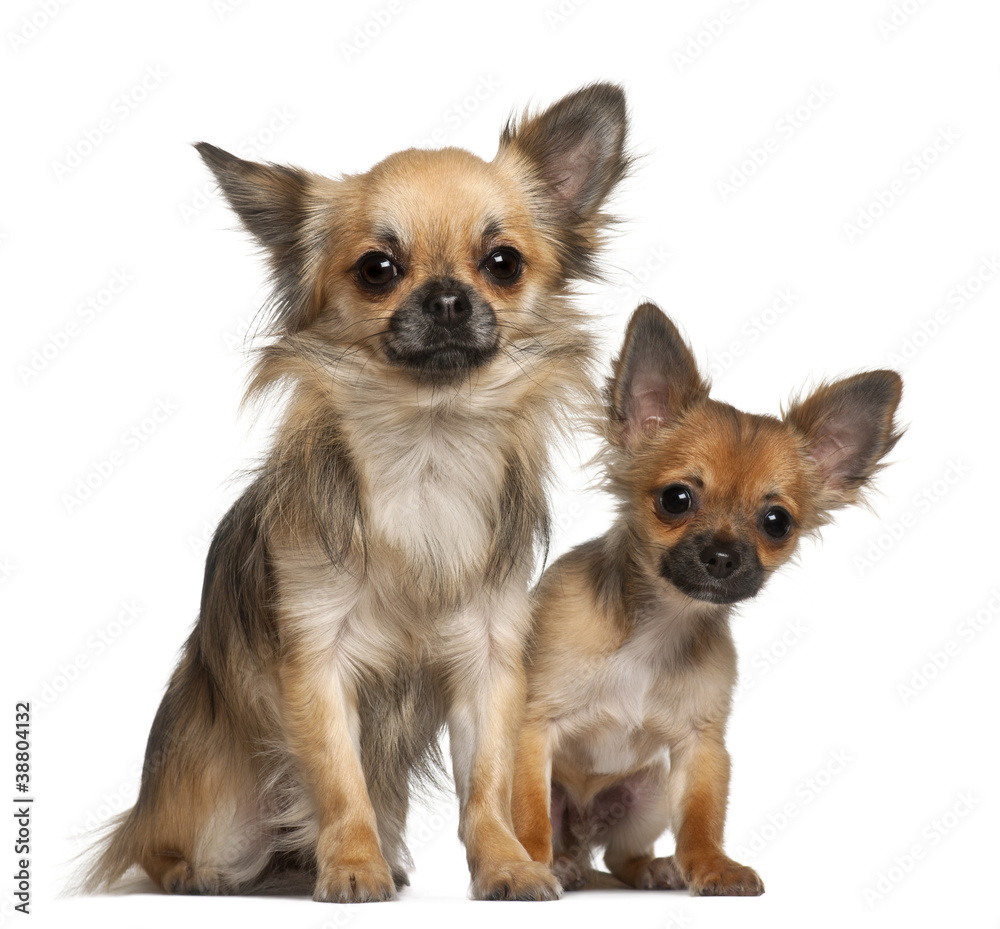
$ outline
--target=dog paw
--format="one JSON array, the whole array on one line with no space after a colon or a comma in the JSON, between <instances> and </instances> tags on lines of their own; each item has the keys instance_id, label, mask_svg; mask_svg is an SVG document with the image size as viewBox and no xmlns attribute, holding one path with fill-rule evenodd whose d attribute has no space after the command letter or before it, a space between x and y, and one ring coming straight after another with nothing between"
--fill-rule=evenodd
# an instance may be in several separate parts
<instances>
[{"instance_id":1,"label":"dog paw","mask_svg":"<svg viewBox=\"0 0 1000 929\"><path fill-rule=\"evenodd\" d=\"M682 874L673 857L654 858L636 874L635 886L640 889L680 889L687 886Z\"/></svg>"},{"instance_id":2,"label":"dog paw","mask_svg":"<svg viewBox=\"0 0 1000 929\"><path fill-rule=\"evenodd\" d=\"M474 898L484 900L513 900L532 901L555 900L561 896L562 890L556 877L546 865L533 861L510 861L500 863L490 868L480 867L473 876L472 893Z\"/></svg>"},{"instance_id":3,"label":"dog paw","mask_svg":"<svg viewBox=\"0 0 1000 929\"><path fill-rule=\"evenodd\" d=\"M552 872L563 889L571 891L582 888L587 883L587 875L585 869L576 861L565 855L558 855L552 865Z\"/></svg>"},{"instance_id":4,"label":"dog paw","mask_svg":"<svg viewBox=\"0 0 1000 929\"><path fill-rule=\"evenodd\" d=\"M322 868L316 883L313 895L314 900L320 902L349 903L378 902L394 899L396 887L393 876L384 862L359 862L351 864L337 865Z\"/></svg>"},{"instance_id":5,"label":"dog paw","mask_svg":"<svg viewBox=\"0 0 1000 929\"><path fill-rule=\"evenodd\" d=\"M719 856L708 860L693 863L683 874L685 880L692 895L711 896L755 896L764 893L764 885L757 873L751 868L740 864L725 856Z\"/></svg>"},{"instance_id":6,"label":"dog paw","mask_svg":"<svg viewBox=\"0 0 1000 929\"><path fill-rule=\"evenodd\" d=\"M410 885L410 880L406 871L399 867L391 867L391 873L392 879L396 890L398 891Z\"/></svg>"},{"instance_id":7,"label":"dog paw","mask_svg":"<svg viewBox=\"0 0 1000 929\"><path fill-rule=\"evenodd\" d=\"M222 895L228 893L228 888L224 883L216 870L208 868L195 869L186 860L180 860L165 871L161 879L161 884L165 892L169 894L188 895L196 896L201 895Z\"/></svg>"}]
</instances>

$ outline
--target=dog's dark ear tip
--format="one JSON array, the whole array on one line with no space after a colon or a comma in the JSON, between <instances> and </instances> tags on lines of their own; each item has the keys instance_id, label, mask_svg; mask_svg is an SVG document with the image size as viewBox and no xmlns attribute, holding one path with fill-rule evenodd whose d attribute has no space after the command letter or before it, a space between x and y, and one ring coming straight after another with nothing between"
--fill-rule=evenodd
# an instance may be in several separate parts
<instances>
[{"instance_id":1,"label":"dog's dark ear tip","mask_svg":"<svg viewBox=\"0 0 1000 929\"><path fill-rule=\"evenodd\" d=\"M633 312L635 314L650 312L663 313L662 309L653 301L645 300L637 306Z\"/></svg>"},{"instance_id":2,"label":"dog's dark ear tip","mask_svg":"<svg viewBox=\"0 0 1000 929\"><path fill-rule=\"evenodd\" d=\"M227 151L210 143L199 141L192 144L206 165L214 170L223 167L232 165L241 161L241 160Z\"/></svg>"},{"instance_id":3,"label":"dog's dark ear tip","mask_svg":"<svg viewBox=\"0 0 1000 929\"><path fill-rule=\"evenodd\" d=\"M897 371L890 369L874 369L858 375L858 380L863 381L865 390L870 394L877 396L892 412L901 400L903 390L903 381L901 376Z\"/></svg>"},{"instance_id":4,"label":"dog's dark ear tip","mask_svg":"<svg viewBox=\"0 0 1000 929\"><path fill-rule=\"evenodd\" d=\"M901 376L897 371L890 369L880 369L872 373L879 376L885 386L893 392L898 400L901 396L903 391L903 380Z\"/></svg>"},{"instance_id":5,"label":"dog's dark ear tip","mask_svg":"<svg viewBox=\"0 0 1000 929\"><path fill-rule=\"evenodd\" d=\"M651 301L644 301L635 308L632 313L631 319L637 322L644 320L655 320L659 322L667 318L665 313L658 305Z\"/></svg>"},{"instance_id":6,"label":"dog's dark ear tip","mask_svg":"<svg viewBox=\"0 0 1000 929\"><path fill-rule=\"evenodd\" d=\"M599 102L624 113L627 109L627 99L625 90L622 84L609 81L597 81L585 86L579 91L580 95L593 98L595 102Z\"/></svg>"}]
</instances>

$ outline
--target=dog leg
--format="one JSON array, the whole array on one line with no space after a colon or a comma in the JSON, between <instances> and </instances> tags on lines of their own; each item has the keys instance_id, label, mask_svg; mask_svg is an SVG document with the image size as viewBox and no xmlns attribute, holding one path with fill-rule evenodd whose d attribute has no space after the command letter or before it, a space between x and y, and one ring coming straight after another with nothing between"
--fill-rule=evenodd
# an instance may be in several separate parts
<instances>
[{"instance_id":1,"label":"dog leg","mask_svg":"<svg viewBox=\"0 0 1000 929\"><path fill-rule=\"evenodd\" d=\"M722 844L730 775L730 759L724 744L721 726L704 728L671 750L670 795L677 801L675 821L676 849L674 858L684 880L693 895L758 895L764 893L764 885L754 870L734 861L724 854Z\"/></svg>"},{"instance_id":2,"label":"dog leg","mask_svg":"<svg viewBox=\"0 0 1000 929\"><path fill-rule=\"evenodd\" d=\"M318 875L313 896L315 900L346 903L388 900L395 895L394 879L380 848L376 817L365 782L360 759L357 697L334 663L311 661L293 646L281 666L281 683L285 712L283 718L289 747L300 763L316 804L318 815L317 863Z\"/></svg>"},{"instance_id":3,"label":"dog leg","mask_svg":"<svg viewBox=\"0 0 1000 929\"><path fill-rule=\"evenodd\" d=\"M552 870L564 890L576 890L587 886L593 872L592 863L592 851L594 840L587 813L576 807L565 788L553 780L550 784L550 820L552 828Z\"/></svg>"},{"instance_id":4,"label":"dog leg","mask_svg":"<svg viewBox=\"0 0 1000 929\"><path fill-rule=\"evenodd\" d=\"M135 860L166 893L195 894L222 894L239 892L253 885L266 866L271 854L271 837L263 822L264 800L259 791L259 769L250 751L238 737L227 708L214 707L211 680L198 656L199 640L193 635L157 712L149 735L138 802L107 846L106 859L116 863L112 871L117 879Z\"/></svg>"},{"instance_id":5,"label":"dog leg","mask_svg":"<svg viewBox=\"0 0 1000 929\"><path fill-rule=\"evenodd\" d=\"M516 836L532 859L547 865L552 864L551 775L551 763L546 732L542 726L526 724L521 731L517 746L512 801L512 818Z\"/></svg>"},{"instance_id":6,"label":"dog leg","mask_svg":"<svg viewBox=\"0 0 1000 929\"><path fill-rule=\"evenodd\" d=\"M516 602L510 593L491 609L463 616L450 641L448 722L456 786L460 803L460 836L465 844L472 880L472 895L478 899L550 900L560 897L560 885L546 865L532 860L514 835L511 811L511 799L518 732L524 710L526 680L521 653L529 616L526 592Z\"/></svg>"},{"instance_id":7,"label":"dog leg","mask_svg":"<svg viewBox=\"0 0 1000 929\"><path fill-rule=\"evenodd\" d=\"M625 884L641 889L677 889L686 886L673 857L654 857L654 842L667 828L671 819L667 790L667 774L663 763L656 763L597 796L594 802L594 813L606 827L606 849L604 859L609 871Z\"/></svg>"}]
</instances>

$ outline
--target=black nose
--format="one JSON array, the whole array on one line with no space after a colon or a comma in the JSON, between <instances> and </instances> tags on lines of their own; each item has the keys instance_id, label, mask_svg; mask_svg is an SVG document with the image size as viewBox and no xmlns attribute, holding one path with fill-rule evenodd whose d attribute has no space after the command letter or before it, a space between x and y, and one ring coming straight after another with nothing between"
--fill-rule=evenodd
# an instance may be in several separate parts
<instances>
[{"instance_id":1,"label":"black nose","mask_svg":"<svg viewBox=\"0 0 1000 929\"><path fill-rule=\"evenodd\" d=\"M448 328L452 328L465 322L470 315L471 307L467 297L459 291L440 291L428 295L424 302L423 307L424 312L433 318L436 323Z\"/></svg>"},{"instance_id":2,"label":"black nose","mask_svg":"<svg viewBox=\"0 0 1000 929\"><path fill-rule=\"evenodd\" d=\"M738 569L740 562L740 556L734 549L724 545L710 545L703 550L700 555L700 560L709 574L715 579L725 579Z\"/></svg>"}]
</instances>

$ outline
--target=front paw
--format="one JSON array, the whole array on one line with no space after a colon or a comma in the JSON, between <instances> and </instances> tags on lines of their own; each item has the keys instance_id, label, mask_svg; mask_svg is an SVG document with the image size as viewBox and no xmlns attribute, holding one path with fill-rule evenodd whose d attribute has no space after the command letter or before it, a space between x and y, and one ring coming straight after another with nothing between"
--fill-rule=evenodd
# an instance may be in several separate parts
<instances>
[{"instance_id":1,"label":"front paw","mask_svg":"<svg viewBox=\"0 0 1000 929\"><path fill-rule=\"evenodd\" d=\"M692 895L755 896L764 893L764 885L760 878L752 868L742 865L723 855L718 855L710 858L695 860L681 871Z\"/></svg>"},{"instance_id":2,"label":"front paw","mask_svg":"<svg viewBox=\"0 0 1000 929\"><path fill-rule=\"evenodd\" d=\"M585 886L587 879L586 871L577 861L565 855L558 855L552 865L552 871L562 888L569 891L580 889Z\"/></svg>"},{"instance_id":3,"label":"front paw","mask_svg":"<svg viewBox=\"0 0 1000 929\"><path fill-rule=\"evenodd\" d=\"M680 869L675 862L673 856L653 859L637 873L635 880L635 886L640 889L680 889L687 886Z\"/></svg>"},{"instance_id":4,"label":"front paw","mask_svg":"<svg viewBox=\"0 0 1000 929\"><path fill-rule=\"evenodd\" d=\"M508 861L489 866L479 866L473 876L472 893L474 898L482 900L512 900L533 901L554 900L560 898L562 891L559 882L547 866L536 861Z\"/></svg>"},{"instance_id":5,"label":"front paw","mask_svg":"<svg viewBox=\"0 0 1000 929\"><path fill-rule=\"evenodd\" d=\"M395 896L396 885L388 867L384 861L364 862L334 865L321 868L312 898L319 902L350 903L377 902L389 900Z\"/></svg>"}]
</instances>

